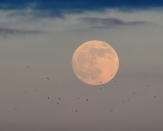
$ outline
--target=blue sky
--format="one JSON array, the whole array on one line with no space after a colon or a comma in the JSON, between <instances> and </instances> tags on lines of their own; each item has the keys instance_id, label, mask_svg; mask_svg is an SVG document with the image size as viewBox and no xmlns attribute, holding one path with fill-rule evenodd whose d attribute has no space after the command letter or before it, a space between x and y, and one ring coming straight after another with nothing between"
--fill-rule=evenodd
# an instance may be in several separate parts
<instances>
[{"instance_id":1,"label":"blue sky","mask_svg":"<svg viewBox=\"0 0 163 131\"><path fill-rule=\"evenodd\" d=\"M20 9L25 8L32 4L34 4L34 8L39 9L47 9L53 11L57 11L59 12L63 10L67 10L75 12L77 11L90 10L95 10L107 8L125 8L123 9L131 8L135 9L140 8L147 8L158 7L162 7L163 5L163 0L97 0L99 1L93 0L0 0L0 8L3 9L15 9L19 8Z\"/></svg>"}]
</instances>

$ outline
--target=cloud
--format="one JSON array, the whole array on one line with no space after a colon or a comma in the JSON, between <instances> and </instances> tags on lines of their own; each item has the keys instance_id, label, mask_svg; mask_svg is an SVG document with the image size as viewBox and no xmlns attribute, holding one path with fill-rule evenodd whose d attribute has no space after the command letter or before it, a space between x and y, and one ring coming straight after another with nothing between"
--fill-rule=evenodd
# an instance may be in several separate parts
<instances>
[{"instance_id":1,"label":"cloud","mask_svg":"<svg viewBox=\"0 0 163 131\"><path fill-rule=\"evenodd\" d=\"M82 18L82 22L83 21L88 24L89 24L94 27L99 28L107 28L119 26L130 26L141 25L148 24L151 22L145 21L125 21L121 19L115 18L111 17L113 18L107 18L91 17L84 17L86 18Z\"/></svg>"},{"instance_id":2,"label":"cloud","mask_svg":"<svg viewBox=\"0 0 163 131\"><path fill-rule=\"evenodd\" d=\"M53 33L71 31L92 31L92 28L110 28L122 26L130 26L143 25L153 23L160 24L157 17L158 17L157 13L158 11L153 12L151 11L140 11L138 12L142 14L138 17L137 12L125 13L127 12L121 12L118 10L111 10L109 9L104 12L99 12L87 11L83 13L75 14L64 13L64 17L53 17L45 15L48 12L44 11L42 11L32 10L30 7L29 9L19 10L20 9L14 10L0 10L0 35L9 35L24 34L28 34L49 33ZM151 15L156 17L152 17L155 19L150 19Z\"/></svg>"},{"instance_id":3,"label":"cloud","mask_svg":"<svg viewBox=\"0 0 163 131\"><path fill-rule=\"evenodd\" d=\"M42 31L32 30L23 30L19 29L9 28L0 27L0 36L12 35L21 34L25 35L26 34L35 34L42 33Z\"/></svg>"}]
</instances>

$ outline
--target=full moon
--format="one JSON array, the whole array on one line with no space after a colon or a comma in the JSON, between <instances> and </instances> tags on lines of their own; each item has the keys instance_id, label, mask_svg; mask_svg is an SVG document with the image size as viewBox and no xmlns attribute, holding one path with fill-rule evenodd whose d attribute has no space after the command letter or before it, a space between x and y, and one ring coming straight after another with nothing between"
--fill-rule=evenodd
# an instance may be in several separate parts
<instances>
[{"instance_id":1,"label":"full moon","mask_svg":"<svg viewBox=\"0 0 163 131\"><path fill-rule=\"evenodd\" d=\"M88 41L80 45L75 51L72 57L72 68L76 76L83 82L90 85L103 85L107 83L113 79L118 71L119 65L119 60L118 55L114 49L107 43L103 41L95 40L91 40L93 41Z\"/></svg>"}]
</instances>

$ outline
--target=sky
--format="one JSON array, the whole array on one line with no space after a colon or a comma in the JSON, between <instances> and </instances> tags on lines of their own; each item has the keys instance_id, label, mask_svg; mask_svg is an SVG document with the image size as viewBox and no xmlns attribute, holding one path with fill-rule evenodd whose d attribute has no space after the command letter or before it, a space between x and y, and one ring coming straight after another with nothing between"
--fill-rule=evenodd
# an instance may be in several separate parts
<instances>
[{"instance_id":1,"label":"sky","mask_svg":"<svg viewBox=\"0 0 163 131\"><path fill-rule=\"evenodd\" d=\"M32 0L0 0L0 95L0 131L109 131L163 131L163 98L162 94L163 90L162 82L163 78L163 63L162 59L163 53L163 36L163 0L139 0L135 1L131 0L102 0L98 1L90 0ZM93 86L85 84L78 79L74 74L72 68L72 55L76 48L81 44L90 40L100 40L108 42L117 52L119 57L119 70L116 76L112 81L105 85L99 86Z\"/></svg>"}]
</instances>

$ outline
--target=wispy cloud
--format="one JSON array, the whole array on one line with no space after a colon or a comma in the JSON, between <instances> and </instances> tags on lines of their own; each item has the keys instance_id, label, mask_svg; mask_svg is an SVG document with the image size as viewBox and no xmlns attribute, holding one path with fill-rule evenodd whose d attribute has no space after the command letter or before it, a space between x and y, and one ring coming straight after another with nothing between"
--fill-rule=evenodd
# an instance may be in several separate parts
<instances>
[{"instance_id":1,"label":"wispy cloud","mask_svg":"<svg viewBox=\"0 0 163 131\"><path fill-rule=\"evenodd\" d=\"M0 36L12 35L21 34L35 34L42 33L42 31L34 30L26 30L16 29L12 28L0 27Z\"/></svg>"},{"instance_id":2,"label":"wispy cloud","mask_svg":"<svg viewBox=\"0 0 163 131\"><path fill-rule=\"evenodd\" d=\"M111 17L113 18L107 18L91 17L86 17L82 18L82 20L83 21L88 24L89 24L93 27L100 28L107 28L119 26L130 26L141 25L148 24L151 22L145 21L125 21L121 19L115 18Z\"/></svg>"}]
</instances>

